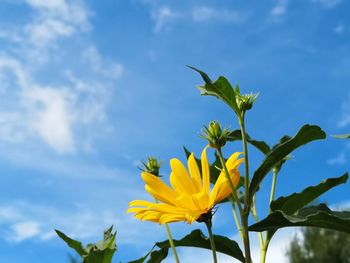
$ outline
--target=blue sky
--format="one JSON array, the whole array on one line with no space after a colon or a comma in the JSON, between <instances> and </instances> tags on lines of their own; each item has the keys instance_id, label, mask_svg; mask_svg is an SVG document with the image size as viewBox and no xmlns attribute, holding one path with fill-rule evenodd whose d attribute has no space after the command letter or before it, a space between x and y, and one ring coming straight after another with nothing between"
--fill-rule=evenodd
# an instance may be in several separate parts
<instances>
[{"instance_id":1,"label":"blue sky","mask_svg":"<svg viewBox=\"0 0 350 263\"><path fill-rule=\"evenodd\" d=\"M238 83L244 92L260 92L260 96L247 120L248 134L273 144L284 134L294 134L303 123L319 124L328 134L348 133L350 129L350 19L348 15L350 3L343 0L314 0L300 1L288 0L254 1L178 1L136 0L113 1L25 0L2 0L0 6L0 211L0 262L65 262L69 250L53 233L54 227L86 242L98 240L103 229L113 223L118 230L117 240L119 248L115 262L130 260L142 255L157 241L165 238L164 230L157 225L140 222L125 213L129 200L149 197L144 191L137 166L147 155L153 155L165 161L163 173L169 173L168 160L173 157L184 159L182 144L199 155L205 144L198 136L200 129L211 120L219 120L225 126L235 129L237 124L228 108L213 98L201 97L195 86L202 82L198 75L184 66L193 65L206 71L213 79L224 74L233 84ZM285 195L328 177L338 176L349 169L350 144L330 138L322 142L317 142L297 151L280 175L277 195ZM222 206L215 220L214 231L235 237L235 233L227 222L230 211ZM327 194L322 200L335 205L349 203L349 186L345 185ZM292 232L284 231L272 245L280 263ZM180 237L199 225L174 224L175 237ZM204 251L180 250L185 263L193 261L193 255L207 257ZM252 149L253 169L263 157ZM262 201L267 201L269 180L265 191L258 194ZM240 144L231 144L225 152L240 150ZM261 202L259 206L260 218L264 215L265 207Z\"/></svg>"}]
</instances>

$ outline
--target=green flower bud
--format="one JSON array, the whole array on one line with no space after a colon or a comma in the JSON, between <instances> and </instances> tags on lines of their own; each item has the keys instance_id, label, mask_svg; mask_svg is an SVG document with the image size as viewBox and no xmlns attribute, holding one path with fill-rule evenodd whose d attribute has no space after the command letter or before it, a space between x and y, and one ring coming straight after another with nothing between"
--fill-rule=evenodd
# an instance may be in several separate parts
<instances>
[{"instance_id":1,"label":"green flower bud","mask_svg":"<svg viewBox=\"0 0 350 263\"><path fill-rule=\"evenodd\" d=\"M235 93L236 103L240 112L244 114L245 112L246 111L251 109L259 94L259 93L241 94L240 90L238 85L237 85L234 90Z\"/></svg>"},{"instance_id":2,"label":"green flower bud","mask_svg":"<svg viewBox=\"0 0 350 263\"><path fill-rule=\"evenodd\" d=\"M260 93L251 93L249 94L236 94L236 101L239 108L242 112L246 112L244 111L249 110L252 108L253 104L256 100L259 94Z\"/></svg>"},{"instance_id":3,"label":"green flower bud","mask_svg":"<svg viewBox=\"0 0 350 263\"><path fill-rule=\"evenodd\" d=\"M143 171L154 175L158 177L160 177L159 171L162 165L162 161L158 161L155 157L149 156L147 159L147 161L142 161L142 167L139 167L139 169Z\"/></svg>"},{"instance_id":4,"label":"green flower bud","mask_svg":"<svg viewBox=\"0 0 350 263\"><path fill-rule=\"evenodd\" d=\"M207 128L205 125L200 136L200 137L205 139L208 140L209 146L216 149L222 148L225 145L228 138L230 134L230 129L224 129L223 131L220 125L217 121L211 121Z\"/></svg>"}]
</instances>

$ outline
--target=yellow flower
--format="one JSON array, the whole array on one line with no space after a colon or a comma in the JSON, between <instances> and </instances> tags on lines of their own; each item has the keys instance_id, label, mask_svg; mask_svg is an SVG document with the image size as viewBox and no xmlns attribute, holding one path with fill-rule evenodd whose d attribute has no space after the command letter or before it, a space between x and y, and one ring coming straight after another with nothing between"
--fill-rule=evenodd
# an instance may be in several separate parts
<instances>
[{"instance_id":1,"label":"yellow flower","mask_svg":"<svg viewBox=\"0 0 350 263\"><path fill-rule=\"evenodd\" d=\"M226 198L231 194L231 188L223 170L221 172L212 190L210 192L210 172L205 147L202 152L201 159L202 177L193 153L188 157L188 171L182 163L177 159L170 159L171 170L170 181L172 188L167 185L158 177L144 171L141 176L146 184L145 188L155 199L160 201L160 203L141 200L135 200L129 203L128 213L135 213L135 217L141 220L145 220L155 222L162 224L183 221L190 223L200 218L201 215L211 213L213 206ZM230 175L233 184L236 188L240 178L238 170L238 166L244 159L237 159L241 153L236 152L227 160L226 165Z\"/></svg>"}]
</instances>

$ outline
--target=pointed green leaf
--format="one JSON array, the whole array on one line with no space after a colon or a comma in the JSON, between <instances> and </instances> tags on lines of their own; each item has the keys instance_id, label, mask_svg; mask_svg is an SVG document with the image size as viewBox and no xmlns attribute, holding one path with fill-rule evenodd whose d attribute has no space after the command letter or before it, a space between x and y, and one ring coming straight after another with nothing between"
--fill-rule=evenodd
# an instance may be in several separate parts
<instances>
[{"instance_id":1,"label":"pointed green leaf","mask_svg":"<svg viewBox=\"0 0 350 263\"><path fill-rule=\"evenodd\" d=\"M55 230L55 231L60 238L64 241L65 241L67 245L73 249L81 256L83 256L87 254L87 252L83 247L82 243L76 240L72 239L64 234L64 233L58 230Z\"/></svg>"},{"instance_id":2,"label":"pointed green leaf","mask_svg":"<svg viewBox=\"0 0 350 263\"><path fill-rule=\"evenodd\" d=\"M235 258L244 263L245 259L241 250L236 242L226 237L218 235L214 235L214 239L217 251L225 254ZM201 230L198 229L191 232L190 234L179 240L174 240L175 246L194 247L207 249L211 249L210 241L209 238L205 237ZM169 241L168 240L164 241L155 243L160 248L169 248L170 246Z\"/></svg>"},{"instance_id":3,"label":"pointed green leaf","mask_svg":"<svg viewBox=\"0 0 350 263\"><path fill-rule=\"evenodd\" d=\"M261 183L267 174L277 165L293 151L301 146L306 144L312 141L326 138L326 134L320 127L313 125L304 125L298 132L295 136L287 140L283 143L279 145L268 154L263 162L260 166L255 172L251 181L249 189L249 194L251 200L258 189Z\"/></svg>"},{"instance_id":4,"label":"pointed green leaf","mask_svg":"<svg viewBox=\"0 0 350 263\"><path fill-rule=\"evenodd\" d=\"M67 243L69 247L73 248L82 258L82 263L111 263L113 255L117 249L115 242L116 232L113 235L112 231L113 227L112 225L110 228L104 231L104 239L99 242L95 244L88 244L85 249L81 242L72 239L67 236L63 233L58 230L55 230L59 237L60 237Z\"/></svg>"},{"instance_id":5,"label":"pointed green leaf","mask_svg":"<svg viewBox=\"0 0 350 263\"><path fill-rule=\"evenodd\" d=\"M344 134L340 135L331 135L332 137L340 139L350 139L350 134Z\"/></svg>"},{"instance_id":6,"label":"pointed green leaf","mask_svg":"<svg viewBox=\"0 0 350 263\"><path fill-rule=\"evenodd\" d=\"M150 255L150 259L146 262L151 263L159 263L161 262L167 257L168 253L169 247L164 247L159 250L155 251L152 251Z\"/></svg>"},{"instance_id":7,"label":"pointed green leaf","mask_svg":"<svg viewBox=\"0 0 350 263\"><path fill-rule=\"evenodd\" d=\"M191 66L188 67L198 72L201 76L205 82L205 84L201 86L198 86L199 92L200 90L201 95L207 95L214 96L219 99L223 101L237 114L239 113L238 106L237 107L235 92L228 80L225 77L221 76L215 81L213 83L210 79L207 74L202 71Z\"/></svg>"},{"instance_id":8,"label":"pointed green leaf","mask_svg":"<svg viewBox=\"0 0 350 263\"><path fill-rule=\"evenodd\" d=\"M270 152L270 148L268 144L266 142L262 141L258 141L253 139L247 134L247 142L254 146L264 154L266 155L267 154ZM228 138L228 141L231 141L242 140L242 137L241 130L235 130L231 132Z\"/></svg>"},{"instance_id":9,"label":"pointed green leaf","mask_svg":"<svg viewBox=\"0 0 350 263\"><path fill-rule=\"evenodd\" d=\"M291 215L301 208L307 205L314 200L327 191L336 186L342 184L346 182L348 178L348 174L346 173L339 177L333 178L329 178L323 181L318 185L309 187L305 189L299 193L294 193L286 197L281 197L271 203L271 211L281 210L286 214Z\"/></svg>"},{"instance_id":10,"label":"pointed green leaf","mask_svg":"<svg viewBox=\"0 0 350 263\"><path fill-rule=\"evenodd\" d=\"M330 210L325 204L319 204L321 205L303 208L299 210L296 214L292 215L288 215L283 212L284 211L278 210L275 211L259 222L250 226L248 230L253 231L260 232L268 230L276 230L277 228L292 227L300 226L317 227L330 229L348 233L350 234L350 211L343 211L339 212Z\"/></svg>"}]
</instances>

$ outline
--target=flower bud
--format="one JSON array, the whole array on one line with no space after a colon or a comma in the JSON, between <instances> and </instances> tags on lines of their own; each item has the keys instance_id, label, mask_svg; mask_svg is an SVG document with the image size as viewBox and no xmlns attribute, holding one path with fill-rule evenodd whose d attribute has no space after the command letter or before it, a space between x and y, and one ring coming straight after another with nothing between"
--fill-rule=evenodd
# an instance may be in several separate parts
<instances>
[{"instance_id":1,"label":"flower bud","mask_svg":"<svg viewBox=\"0 0 350 263\"><path fill-rule=\"evenodd\" d=\"M211 121L207 128L205 125L203 131L202 129L202 134L199 136L201 137L207 140L208 140L209 146L216 149L222 148L226 143L227 139L228 138L230 134L230 129L224 129L223 131L220 125L217 121Z\"/></svg>"},{"instance_id":2,"label":"flower bud","mask_svg":"<svg viewBox=\"0 0 350 263\"><path fill-rule=\"evenodd\" d=\"M148 156L147 161L142 161L142 167L139 167L139 169L145 172L155 175L155 176L160 177L159 171L161 166L162 166L162 162L157 160L155 157Z\"/></svg>"}]
</instances>

